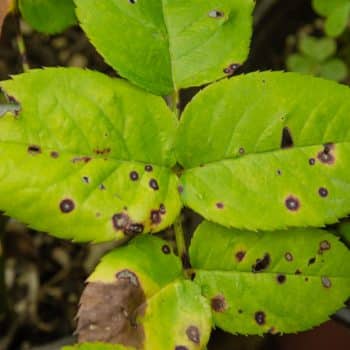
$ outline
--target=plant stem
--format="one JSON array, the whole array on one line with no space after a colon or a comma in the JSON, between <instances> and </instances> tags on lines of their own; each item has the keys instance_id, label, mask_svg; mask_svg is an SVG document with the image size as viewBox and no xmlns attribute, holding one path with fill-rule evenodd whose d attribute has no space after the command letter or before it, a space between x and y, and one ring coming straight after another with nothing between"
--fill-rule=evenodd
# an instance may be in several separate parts
<instances>
[{"instance_id":1,"label":"plant stem","mask_svg":"<svg viewBox=\"0 0 350 350\"><path fill-rule=\"evenodd\" d=\"M185 239L184 232L182 224L182 215L180 212L180 214L175 221L174 224L175 240L178 253L178 256L181 258L184 268L187 269L189 268L188 263L188 256L187 252Z\"/></svg>"},{"instance_id":2,"label":"plant stem","mask_svg":"<svg viewBox=\"0 0 350 350\"><path fill-rule=\"evenodd\" d=\"M190 268L185 238L185 234L183 228L183 218L181 212L173 224L175 235L175 239L178 255L181 259L185 270L185 276L187 274L186 270ZM173 112L175 113L177 118L180 119L181 115L180 106L180 94L177 89L168 99L168 103Z\"/></svg>"},{"instance_id":3,"label":"plant stem","mask_svg":"<svg viewBox=\"0 0 350 350\"><path fill-rule=\"evenodd\" d=\"M30 67L29 67L27 59L27 55L26 48L22 33L20 20L18 18L18 32L16 37L16 41L18 49L20 56L23 73L29 71Z\"/></svg>"}]
</instances>

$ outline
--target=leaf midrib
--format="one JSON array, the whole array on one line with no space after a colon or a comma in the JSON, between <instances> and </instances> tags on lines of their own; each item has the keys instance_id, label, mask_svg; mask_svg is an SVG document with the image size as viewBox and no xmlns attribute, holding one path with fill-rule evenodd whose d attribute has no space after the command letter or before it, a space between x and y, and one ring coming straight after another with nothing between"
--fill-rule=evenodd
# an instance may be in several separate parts
<instances>
[{"instance_id":1,"label":"leaf midrib","mask_svg":"<svg viewBox=\"0 0 350 350\"><path fill-rule=\"evenodd\" d=\"M335 145L350 145L350 141L342 141L338 142L328 142L298 146L294 146L290 148L286 149L274 149L263 151L258 151L253 153L249 153L244 155L240 155L228 157L223 157L223 158L205 162L200 163L199 165L195 165L187 167L185 166L186 171L190 170L194 170L198 168L203 168L203 164L205 166L209 165L209 166L218 164L223 162L230 162L238 160L241 160L245 158L249 158L264 154L271 154L283 152L290 152L294 150L302 150L306 148L321 147L328 143Z\"/></svg>"}]
</instances>

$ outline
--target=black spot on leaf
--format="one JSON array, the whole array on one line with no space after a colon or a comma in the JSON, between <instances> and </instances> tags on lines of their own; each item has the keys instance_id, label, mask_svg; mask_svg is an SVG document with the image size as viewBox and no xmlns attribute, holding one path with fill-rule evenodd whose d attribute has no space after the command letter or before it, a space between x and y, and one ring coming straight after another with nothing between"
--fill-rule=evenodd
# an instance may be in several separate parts
<instances>
[{"instance_id":1,"label":"black spot on leaf","mask_svg":"<svg viewBox=\"0 0 350 350\"><path fill-rule=\"evenodd\" d=\"M151 179L149 182L149 186L154 190L159 190L159 186L157 181L155 179Z\"/></svg>"},{"instance_id":2,"label":"black spot on leaf","mask_svg":"<svg viewBox=\"0 0 350 350\"><path fill-rule=\"evenodd\" d=\"M281 274L277 275L277 279L276 277L278 283L280 284L284 284L286 281L286 275Z\"/></svg>"},{"instance_id":3,"label":"black spot on leaf","mask_svg":"<svg viewBox=\"0 0 350 350\"><path fill-rule=\"evenodd\" d=\"M161 215L159 210L152 210L151 213L150 217L152 224L153 224L157 225L161 223L162 220Z\"/></svg>"},{"instance_id":4,"label":"black spot on leaf","mask_svg":"<svg viewBox=\"0 0 350 350\"><path fill-rule=\"evenodd\" d=\"M295 275L300 275L302 273L298 268L295 272Z\"/></svg>"},{"instance_id":5,"label":"black spot on leaf","mask_svg":"<svg viewBox=\"0 0 350 350\"><path fill-rule=\"evenodd\" d=\"M259 311L257 312L256 312L254 317L256 322L257 322L258 325L264 325L266 322L266 316L264 312L263 311Z\"/></svg>"},{"instance_id":6,"label":"black spot on leaf","mask_svg":"<svg viewBox=\"0 0 350 350\"><path fill-rule=\"evenodd\" d=\"M29 145L28 148L28 152L33 155L39 154L41 153L41 149L40 146L34 145Z\"/></svg>"},{"instance_id":7,"label":"black spot on leaf","mask_svg":"<svg viewBox=\"0 0 350 350\"><path fill-rule=\"evenodd\" d=\"M223 209L224 208L224 204L222 202L218 202L217 201L216 206L218 209Z\"/></svg>"},{"instance_id":8,"label":"black spot on leaf","mask_svg":"<svg viewBox=\"0 0 350 350\"><path fill-rule=\"evenodd\" d=\"M84 163L89 163L87 162L91 161L91 157L85 156L81 156L83 157L76 157L72 159L72 162L75 163L83 162Z\"/></svg>"},{"instance_id":9,"label":"black spot on leaf","mask_svg":"<svg viewBox=\"0 0 350 350\"><path fill-rule=\"evenodd\" d=\"M187 350L189 349L185 346L179 345L181 346L177 346L176 345L175 350Z\"/></svg>"},{"instance_id":10,"label":"black spot on leaf","mask_svg":"<svg viewBox=\"0 0 350 350\"><path fill-rule=\"evenodd\" d=\"M313 166L313 164L314 166L316 162L315 158L310 158L309 161L309 165Z\"/></svg>"},{"instance_id":11,"label":"black spot on leaf","mask_svg":"<svg viewBox=\"0 0 350 350\"><path fill-rule=\"evenodd\" d=\"M138 3L137 2L137 0L129 0L129 3L134 4Z\"/></svg>"},{"instance_id":12,"label":"black spot on leaf","mask_svg":"<svg viewBox=\"0 0 350 350\"><path fill-rule=\"evenodd\" d=\"M179 185L178 187L178 191L180 194L184 192L184 189L182 185Z\"/></svg>"},{"instance_id":13,"label":"black spot on leaf","mask_svg":"<svg viewBox=\"0 0 350 350\"><path fill-rule=\"evenodd\" d=\"M282 131L282 137L281 144L281 148L284 149L293 147L294 144L290 129L288 127L284 127Z\"/></svg>"},{"instance_id":14,"label":"black spot on leaf","mask_svg":"<svg viewBox=\"0 0 350 350\"><path fill-rule=\"evenodd\" d=\"M135 171L131 171L129 175L130 179L133 181L137 181L139 178L139 174Z\"/></svg>"},{"instance_id":15,"label":"black spot on leaf","mask_svg":"<svg viewBox=\"0 0 350 350\"><path fill-rule=\"evenodd\" d=\"M308 262L308 264L309 266L315 263L316 262L316 258L314 257L312 258L310 258Z\"/></svg>"},{"instance_id":16,"label":"black spot on leaf","mask_svg":"<svg viewBox=\"0 0 350 350\"><path fill-rule=\"evenodd\" d=\"M330 165L334 164L335 160L334 154L333 153L335 146L332 144L325 144L324 147L323 151L319 152L317 157L321 162L325 164Z\"/></svg>"},{"instance_id":17,"label":"black spot on leaf","mask_svg":"<svg viewBox=\"0 0 350 350\"><path fill-rule=\"evenodd\" d=\"M144 231L144 227L142 224L138 223L134 223L126 213L117 213L119 214L115 214L112 218L113 225L115 229L119 231L123 231L126 235L133 236L141 233Z\"/></svg>"},{"instance_id":18,"label":"black spot on leaf","mask_svg":"<svg viewBox=\"0 0 350 350\"><path fill-rule=\"evenodd\" d=\"M242 147L239 148L239 153L240 155L244 155L245 153L245 149Z\"/></svg>"},{"instance_id":19,"label":"black spot on leaf","mask_svg":"<svg viewBox=\"0 0 350 350\"><path fill-rule=\"evenodd\" d=\"M267 252L261 260L260 258L256 260L256 262L252 267L252 272L256 273L259 272L266 270L269 266L271 261L270 256Z\"/></svg>"},{"instance_id":20,"label":"black spot on leaf","mask_svg":"<svg viewBox=\"0 0 350 350\"><path fill-rule=\"evenodd\" d=\"M70 199L65 199L60 202L60 210L64 213L68 213L74 210L75 206L74 202Z\"/></svg>"},{"instance_id":21,"label":"black spot on leaf","mask_svg":"<svg viewBox=\"0 0 350 350\"><path fill-rule=\"evenodd\" d=\"M162 252L165 254L170 254L171 252L171 251L170 247L166 244L165 243L162 247Z\"/></svg>"},{"instance_id":22,"label":"black spot on leaf","mask_svg":"<svg viewBox=\"0 0 350 350\"><path fill-rule=\"evenodd\" d=\"M160 204L159 210L162 215L165 215L166 213L166 208L164 204Z\"/></svg>"},{"instance_id":23,"label":"black spot on leaf","mask_svg":"<svg viewBox=\"0 0 350 350\"><path fill-rule=\"evenodd\" d=\"M87 185L90 181L89 177L87 176L83 176L82 180L83 178L83 182L87 183Z\"/></svg>"},{"instance_id":24,"label":"black spot on leaf","mask_svg":"<svg viewBox=\"0 0 350 350\"><path fill-rule=\"evenodd\" d=\"M55 151L52 151L50 154L52 158L58 158L59 157L59 153Z\"/></svg>"},{"instance_id":25,"label":"black spot on leaf","mask_svg":"<svg viewBox=\"0 0 350 350\"><path fill-rule=\"evenodd\" d=\"M244 258L246 254L246 252L244 251L238 251L235 255L236 260L239 262L241 262Z\"/></svg>"},{"instance_id":26,"label":"black spot on leaf","mask_svg":"<svg viewBox=\"0 0 350 350\"><path fill-rule=\"evenodd\" d=\"M321 197L327 197L329 193L327 189L323 187L319 188L318 192Z\"/></svg>"},{"instance_id":27,"label":"black spot on leaf","mask_svg":"<svg viewBox=\"0 0 350 350\"><path fill-rule=\"evenodd\" d=\"M285 204L288 210L292 211L296 211L300 208L300 204L299 199L293 196L288 196L285 201Z\"/></svg>"},{"instance_id":28,"label":"black spot on leaf","mask_svg":"<svg viewBox=\"0 0 350 350\"><path fill-rule=\"evenodd\" d=\"M153 169L152 165L146 165L145 167L145 171L150 172L154 171L153 170Z\"/></svg>"},{"instance_id":29,"label":"black spot on leaf","mask_svg":"<svg viewBox=\"0 0 350 350\"><path fill-rule=\"evenodd\" d=\"M225 297L221 295L217 295L211 299L211 308L216 312L221 313L225 311L227 307Z\"/></svg>"},{"instance_id":30,"label":"black spot on leaf","mask_svg":"<svg viewBox=\"0 0 350 350\"><path fill-rule=\"evenodd\" d=\"M100 184L99 187L100 190L105 190L106 189L104 184Z\"/></svg>"},{"instance_id":31,"label":"black spot on leaf","mask_svg":"<svg viewBox=\"0 0 350 350\"><path fill-rule=\"evenodd\" d=\"M189 340L196 344L200 344L200 334L199 329L195 326L189 326L186 331L186 334Z\"/></svg>"}]
</instances>

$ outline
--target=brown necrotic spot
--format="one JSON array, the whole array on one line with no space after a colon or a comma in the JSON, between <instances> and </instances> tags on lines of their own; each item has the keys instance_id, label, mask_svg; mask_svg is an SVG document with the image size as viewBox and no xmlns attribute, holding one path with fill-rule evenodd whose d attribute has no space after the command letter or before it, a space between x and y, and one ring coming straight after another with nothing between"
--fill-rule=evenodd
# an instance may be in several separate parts
<instances>
[{"instance_id":1,"label":"brown necrotic spot","mask_svg":"<svg viewBox=\"0 0 350 350\"><path fill-rule=\"evenodd\" d=\"M131 171L129 175L130 179L133 181L137 181L139 178L139 174L135 171Z\"/></svg>"},{"instance_id":2,"label":"brown necrotic spot","mask_svg":"<svg viewBox=\"0 0 350 350\"><path fill-rule=\"evenodd\" d=\"M321 279L322 285L326 288L331 288L332 284L330 279L327 277L322 277Z\"/></svg>"},{"instance_id":3,"label":"brown necrotic spot","mask_svg":"<svg viewBox=\"0 0 350 350\"><path fill-rule=\"evenodd\" d=\"M83 162L84 163L88 163L91 159L92 158L87 156L83 156L81 157L76 157L72 159L72 162L75 163Z\"/></svg>"},{"instance_id":4,"label":"brown necrotic spot","mask_svg":"<svg viewBox=\"0 0 350 350\"><path fill-rule=\"evenodd\" d=\"M116 276L117 280L125 280L137 287L139 286L139 282L137 277L136 274L129 270L125 269L116 273Z\"/></svg>"},{"instance_id":5,"label":"brown necrotic spot","mask_svg":"<svg viewBox=\"0 0 350 350\"><path fill-rule=\"evenodd\" d=\"M176 346L175 349L176 350L189 350L186 346L178 345L180 346Z\"/></svg>"},{"instance_id":6,"label":"brown necrotic spot","mask_svg":"<svg viewBox=\"0 0 350 350\"><path fill-rule=\"evenodd\" d=\"M319 253L322 254L326 251L331 249L331 245L329 241L325 240L321 242L320 241L319 249Z\"/></svg>"},{"instance_id":7,"label":"brown necrotic spot","mask_svg":"<svg viewBox=\"0 0 350 350\"><path fill-rule=\"evenodd\" d=\"M98 155L105 155L110 153L111 152L111 148L105 148L103 149L95 149L94 152L95 153Z\"/></svg>"},{"instance_id":8,"label":"brown necrotic spot","mask_svg":"<svg viewBox=\"0 0 350 350\"><path fill-rule=\"evenodd\" d=\"M158 182L154 179L151 179L149 182L149 186L154 190L158 190L159 188Z\"/></svg>"},{"instance_id":9,"label":"brown necrotic spot","mask_svg":"<svg viewBox=\"0 0 350 350\"><path fill-rule=\"evenodd\" d=\"M52 158L58 158L59 157L59 153L55 151L52 151L50 154Z\"/></svg>"},{"instance_id":10,"label":"brown necrotic spot","mask_svg":"<svg viewBox=\"0 0 350 350\"><path fill-rule=\"evenodd\" d=\"M217 201L216 206L218 209L223 209L224 208L224 204L222 202L218 202Z\"/></svg>"},{"instance_id":11,"label":"brown necrotic spot","mask_svg":"<svg viewBox=\"0 0 350 350\"><path fill-rule=\"evenodd\" d=\"M28 147L28 151L29 153L34 155L42 153L41 152L41 150L40 146L36 145L29 145Z\"/></svg>"},{"instance_id":12,"label":"brown necrotic spot","mask_svg":"<svg viewBox=\"0 0 350 350\"><path fill-rule=\"evenodd\" d=\"M282 137L281 144L281 148L284 149L293 147L294 144L290 129L288 127L284 127L282 131Z\"/></svg>"},{"instance_id":13,"label":"brown necrotic spot","mask_svg":"<svg viewBox=\"0 0 350 350\"><path fill-rule=\"evenodd\" d=\"M266 316L264 312L262 311L257 311L254 316L255 320L256 321L258 325L264 325L266 322Z\"/></svg>"},{"instance_id":14,"label":"brown necrotic spot","mask_svg":"<svg viewBox=\"0 0 350 350\"><path fill-rule=\"evenodd\" d=\"M239 153L240 155L244 155L245 153L245 149L242 147L239 148Z\"/></svg>"},{"instance_id":15,"label":"brown necrotic spot","mask_svg":"<svg viewBox=\"0 0 350 350\"><path fill-rule=\"evenodd\" d=\"M119 344L139 349L143 347L144 337L143 327L137 321L138 318L143 316L145 311L145 303L146 299L143 291L139 285L136 286L129 278L121 278L112 283L100 283L94 282L88 284L82 295L78 315L78 325L77 330L79 342L99 342Z\"/></svg>"},{"instance_id":16,"label":"brown necrotic spot","mask_svg":"<svg viewBox=\"0 0 350 350\"><path fill-rule=\"evenodd\" d=\"M186 331L186 334L189 340L196 344L200 344L200 333L198 327L194 326L189 326Z\"/></svg>"},{"instance_id":17,"label":"brown necrotic spot","mask_svg":"<svg viewBox=\"0 0 350 350\"><path fill-rule=\"evenodd\" d=\"M75 206L74 202L70 199L65 199L61 201L59 207L60 205L60 210L64 213L68 213L74 210Z\"/></svg>"},{"instance_id":18,"label":"brown necrotic spot","mask_svg":"<svg viewBox=\"0 0 350 350\"><path fill-rule=\"evenodd\" d=\"M286 206L288 210L292 211L296 211L300 208L300 204L299 199L293 196L288 196L285 201L285 206Z\"/></svg>"},{"instance_id":19,"label":"brown necrotic spot","mask_svg":"<svg viewBox=\"0 0 350 350\"><path fill-rule=\"evenodd\" d=\"M233 75L238 69L241 66L238 64L232 64L230 65L223 70L223 72L229 76Z\"/></svg>"},{"instance_id":20,"label":"brown necrotic spot","mask_svg":"<svg viewBox=\"0 0 350 350\"><path fill-rule=\"evenodd\" d=\"M276 278L278 283L281 284L285 283L286 281L286 276L282 274L278 274Z\"/></svg>"},{"instance_id":21,"label":"brown necrotic spot","mask_svg":"<svg viewBox=\"0 0 350 350\"><path fill-rule=\"evenodd\" d=\"M145 167L145 171L148 172L152 172L153 170L153 169L152 165L146 165Z\"/></svg>"},{"instance_id":22,"label":"brown necrotic spot","mask_svg":"<svg viewBox=\"0 0 350 350\"><path fill-rule=\"evenodd\" d=\"M209 17L214 18L220 18L224 17L224 12L217 10L211 10L208 14Z\"/></svg>"},{"instance_id":23,"label":"brown necrotic spot","mask_svg":"<svg viewBox=\"0 0 350 350\"><path fill-rule=\"evenodd\" d=\"M334 164L335 160L334 154L334 145L332 144L325 144L324 147L323 151L319 152L317 157L322 163L330 165Z\"/></svg>"},{"instance_id":24,"label":"brown necrotic spot","mask_svg":"<svg viewBox=\"0 0 350 350\"><path fill-rule=\"evenodd\" d=\"M162 220L160 211L158 210L152 210L150 216L150 217L152 224L156 224L154 225L160 224Z\"/></svg>"},{"instance_id":25,"label":"brown necrotic spot","mask_svg":"<svg viewBox=\"0 0 350 350\"><path fill-rule=\"evenodd\" d=\"M171 251L170 247L166 244L165 243L162 247L162 252L165 254L170 254L171 252Z\"/></svg>"},{"instance_id":26,"label":"brown necrotic spot","mask_svg":"<svg viewBox=\"0 0 350 350\"><path fill-rule=\"evenodd\" d=\"M181 185L178 186L178 191L180 194L184 192L184 187Z\"/></svg>"},{"instance_id":27,"label":"brown necrotic spot","mask_svg":"<svg viewBox=\"0 0 350 350\"><path fill-rule=\"evenodd\" d=\"M271 261L270 256L267 252L260 260L260 258L256 260L256 262L252 267L252 272L256 273L259 272L266 270L270 264Z\"/></svg>"},{"instance_id":28,"label":"brown necrotic spot","mask_svg":"<svg viewBox=\"0 0 350 350\"><path fill-rule=\"evenodd\" d=\"M322 187L320 188L319 188L318 192L321 197L327 197L329 192L328 191L326 188Z\"/></svg>"},{"instance_id":29,"label":"brown necrotic spot","mask_svg":"<svg viewBox=\"0 0 350 350\"><path fill-rule=\"evenodd\" d=\"M217 295L211 299L211 308L216 312L221 313L225 311L227 307L225 297L221 295Z\"/></svg>"},{"instance_id":30,"label":"brown necrotic spot","mask_svg":"<svg viewBox=\"0 0 350 350\"><path fill-rule=\"evenodd\" d=\"M244 251L238 251L235 255L236 260L239 262L241 262L244 258L246 254L246 252Z\"/></svg>"},{"instance_id":31,"label":"brown necrotic spot","mask_svg":"<svg viewBox=\"0 0 350 350\"><path fill-rule=\"evenodd\" d=\"M300 275L302 273L298 268L295 272L295 275Z\"/></svg>"},{"instance_id":32,"label":"brown necrotic spot","mask_svg":"<svg viewBox=\"0 0 350 350\"><path fill-rule=\"evenodd\" d=\"M159 210L162 215L165 215L166 213L166 208L164 204L160 204Z\"/></svg>"},{"instance_id":33,"label":"brown necrotic spot","mask_svg":"<svg viewBox=\"0 0 350 350\"><path fill-rule=\"evenodd\" d=\"M116 213L112 218L113 225L116 230L121 231L122 231L127 235L133 236L139 234L143 232L144 228L143 224L138 223L134 223L126 213Z\"/></svg>"},{"instance_id":34,"label":"brown necrotic spot","mask_svg":"<svg viewBox=\"0 0 350 350\"><path fill-rule=\"evenodd\" d=\"M289 262L293 261L293 256L290 252L286 252L284 256L287 261Z\"/></svg>"}]
</instances>

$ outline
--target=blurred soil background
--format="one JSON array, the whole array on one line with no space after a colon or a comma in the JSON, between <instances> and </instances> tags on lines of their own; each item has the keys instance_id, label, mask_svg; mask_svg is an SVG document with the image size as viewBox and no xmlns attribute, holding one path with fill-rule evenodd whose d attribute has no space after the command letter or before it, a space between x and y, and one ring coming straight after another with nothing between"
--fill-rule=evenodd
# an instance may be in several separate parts
<instances>
[{"instance_id":1,"label":"blurred soil background","mask_svg":"<svg viewBox=\"0 0 350 350\"><path fill-rule=\"evenodd\" d=\"M103 254L114 245L108 244L91 246L72 243L53 238L43 233L33 231L15 220L2 216L0 220L0 235L4 259L0 260L0 350L15 350L38 349L57 350L61 344L74 342L75 317L81 292L86 278ZM310 0L258 0L255 15L255 28L251 54L247 62L237 73L242 73L257 70L284 70L287 56L292 49L290 43L298 32L306 26L313 28L317 16L312 10ZM27 56L30 67L35 68L51 66L67 66L86 67L114 76L115 72L100 57L83 33L78 27L70 28L62 34L49 37L35 32L24 23L20 23L27 51ZM283 350L296 349L321 350L325 349L350 350L350 329L343 323L336 321L331 321L313 331L297 335L256 337L232 336L220 331L214 332L208 350ZM18 19L8 16L0 41L0 80L7 79L10 75L22 72L22 65L15 38L18 32ZM338 54L350 67L350 30L348 29L338 40ZM189 213L185 224L190 232L199 220L193 213ZM190 89L181 93L183 101L189 101L197 89ZM5 280L7 293L2 285ZM305 305L305 314L309 306Z\"/></svg>"}]
</instances>

